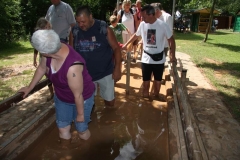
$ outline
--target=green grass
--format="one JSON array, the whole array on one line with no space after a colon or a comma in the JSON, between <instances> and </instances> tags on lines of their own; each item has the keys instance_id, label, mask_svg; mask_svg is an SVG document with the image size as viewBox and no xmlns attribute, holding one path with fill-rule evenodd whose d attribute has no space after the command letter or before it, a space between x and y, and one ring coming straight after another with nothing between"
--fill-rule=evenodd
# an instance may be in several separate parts
<instances>
[{"instance_id":1,"label":"green grass","mask_svg":"<svg viewBox=\"0 0 240 160\"><path fill-rule=\"evenodd\" d=\"M29 42L25 42L21 41L22 42L6 45L4 49L1 50L0 59L0 87L0 101L9 97L13 95L22 87L27 86L31 79L35 70L32 66L33 62L33 49Z\"/></svg>"},{"instance_id":2,"label":"green grass","mask_svg":"<svg viewBox=\"0 0 240 160\"><path fill-rule=\"evenodd\" d=\"M226 104L233 115L237 120L240 120L240 34L229 30L217 30L217 32L213 34L209 34L207 42L203 42L204 37L205 39L205 34L199 33L189 33L185 34L177 32L175 32L175 37L176 41L177 51L185 53L190 55L195 64L200 68L206 76L211 82L218 90L220 94L223 98L223 102Z\"/></svg>"},{"instance_id":3,"label":"green grass","mask_svg":"<svg viewBox=\"0 0 240 160\"><path fill-rule=\"evenodd\" d=\"M14 66L25 65L31 62L32 64L33 58L33 49L29 42L27 40L26 42L22 41L18 43L9 44L5 46L5 48L0 51L1 52L0 57L0 61L1 61L0 65L0 69L5 67Z\"/></svg>"}]
</instances>

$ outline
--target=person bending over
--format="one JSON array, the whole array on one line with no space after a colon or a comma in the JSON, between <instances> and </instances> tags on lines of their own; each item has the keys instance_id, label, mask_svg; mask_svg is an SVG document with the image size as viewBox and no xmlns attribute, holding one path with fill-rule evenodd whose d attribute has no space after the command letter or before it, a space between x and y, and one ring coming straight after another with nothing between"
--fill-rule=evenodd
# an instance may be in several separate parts
<instances>
[{"instance_id":1,"label":"person bending over","mask_svg":"<svg viewBox=\"0 0 240 160\"><path fill-rule=\"evenodd\" d=\"M37 30L33 35L31 39L31 43L33 47L39 51L42 56L41 64L37 68L34 75L32 80L28 86L21 89L17 92L23 92L24 99L28 94L41 79L45 74L50 79L54 86L55 92L54 100L55 104L56 116L56 123L59 130L59 134L60 140L63 145L70 144L71 140L71 132L70 134L71 123L74 121L77 130L81 139L85 140L89 139L90 135L90 131L88 129L88 124L90 121L90 116L91 112L94 102L94 96L95 86L90 75L89 74L87 69L85 60L70 46L67 44L60 42L60 39L56 32L52 30Z\"/></svg>"}]
</instances>

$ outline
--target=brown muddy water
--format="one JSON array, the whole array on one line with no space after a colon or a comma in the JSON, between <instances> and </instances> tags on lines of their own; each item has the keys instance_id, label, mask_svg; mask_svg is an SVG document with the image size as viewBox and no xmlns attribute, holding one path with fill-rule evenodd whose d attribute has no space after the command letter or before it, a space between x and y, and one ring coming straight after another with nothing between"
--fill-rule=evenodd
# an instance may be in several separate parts
<instances>
[{"instance_id":1,"label":"brown muddy water","mask_svg":"<svg viewBox=\"0 0 240 160\"><path fill-rule=\"evenodd\" d=\"M91 134L90 140L84 141L76 137L76 132L73 125L72 130L73 138L78 142L79 146L73 149L62 149L58 148L59 144L58 139L58 130L55 124L53 126L49 131L49 132L42 136L38 143L33 146L23 153L25 154L20 156L16 159L35 160L77 160L81 159L86 160L143 160L154 160L158 159L165 160L169 159L168 150L168 140L167 117L167 109L162 105L156 106L157 102L145 102L143 101L137 105L132 105L136 103L127 101L128 102L118 102L119 109L107 109L103 108L98 111L95 107L95 111L92 115L92 122L90 122L89 127Z\"/></svg>"}]
</instances>

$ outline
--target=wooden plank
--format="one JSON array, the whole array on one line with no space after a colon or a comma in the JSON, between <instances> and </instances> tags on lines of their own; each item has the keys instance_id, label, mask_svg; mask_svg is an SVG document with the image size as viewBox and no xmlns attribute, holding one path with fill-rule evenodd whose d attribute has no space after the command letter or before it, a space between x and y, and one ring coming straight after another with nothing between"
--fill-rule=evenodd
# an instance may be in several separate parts
<instances>
[{"instance_id":1,"label":"wooden plank","mask_svg":"<svg viewBox=\"0 0 240 160\"><path fill-rule=\"evenodd\" d=\"M26 148L29 145L40 136L41 133L52 124L55 122L55 118L54 113L55 115L55 110L53 105L52 104L49 108L40 114L35 116L34 118L32 117L31 117L25 121L29 121L28 124L29 125L24 126L16 133L11 135L9 139L3 139L3 142L1 142L0 149L0 158L1 156L8 157L8 159L10 155L16 155L13 153L21 153L14 151L18 148L21 148L21 151ZM36 132L36 130L39 130L40 128L41 132L40 131ZM31 137L34 136L34 138L33 139L29 138ZM49 121L49 116L52 120ZM18 145L21 144L23 145Z\"/></svg>"},{"instance_id":2,"label":"wooden plank","mask_svg":"<svg viewBox=\"0 0 240 160\"><path fill-rule=\"evenodd\" d=\"M0 103L0 113L1 113L13 106L14 104L19 102L24 99L22 97L23 94L21 93L16 93L16 94L6 99L1 102ZM51 83L48 79L43 79L45 80L40 81L33 89L29 94L33 94L34 92L38 91L46 86Z\"/></svg>"}]
</instances>

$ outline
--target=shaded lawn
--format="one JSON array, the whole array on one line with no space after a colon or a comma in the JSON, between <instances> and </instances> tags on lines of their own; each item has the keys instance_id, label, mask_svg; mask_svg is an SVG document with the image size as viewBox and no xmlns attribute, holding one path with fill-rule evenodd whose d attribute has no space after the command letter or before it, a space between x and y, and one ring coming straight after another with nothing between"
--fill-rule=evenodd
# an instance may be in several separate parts
<instances>
[{"instance_id":1,"label":"shaded lawn","mask_svg":"<svg viewBox=\"0 0 240 160\"><path fill-rule=\"evenodd\" d=\"M228 107L230 111L237 120L240 121L240 34L229 30L217 30L217 32L209 35L209 37L206 43L202 42L205 37L205 34L199 33L190 33L184 34L179 32L175 32L175 37L176 41L177 51L185 53L191 56L193 61L203 72L206 76L211 82L218 90L223 99L223 101Z\"/></svg>"},{"instance_id":2,"label":"shaded lawn","mask_svg":"<svg viewBox=\"0 0 240 160\"><path fill-rule=\"evenodd\" d=\"M33 49L29 42L27 40L26 42L22 41L21 42L5 45L2 50L1 48L0 55L0 101L13 95L22 87L27 86L31 79L35 70L35 69L32 64L33 64Z\"/></svg>"}]
</instances>

